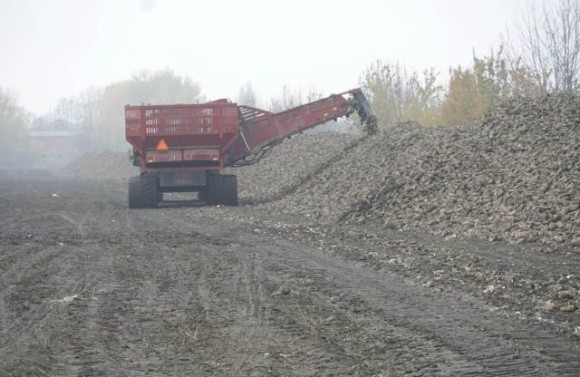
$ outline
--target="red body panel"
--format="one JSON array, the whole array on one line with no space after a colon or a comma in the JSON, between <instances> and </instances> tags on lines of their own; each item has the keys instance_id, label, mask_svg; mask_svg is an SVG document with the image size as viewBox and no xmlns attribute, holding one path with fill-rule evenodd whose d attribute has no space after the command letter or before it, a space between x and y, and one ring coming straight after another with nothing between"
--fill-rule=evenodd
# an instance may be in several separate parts
<instances>
[{"instance_id":1,"label":"red body panel","mask_svg":"<svg viewBox=\"0 0 580 377\"><path fill-rule=\"evenodd\" d=\"M334 95L322 99L275 114L258 109L241 106L242 112L240 127L240 136L229 149L226 164L231 164L257 153L265 147L279 142L293 135L327 122L349 114L353 111L349 102L343 95Z\"/></svg>"},{"instance_id":2,"label":"red body panel","mask_svg":"<svg viewBox=\"0 0 580 377\"><path fill-rule=\"evenodd\" d=\"M360 89L356 89L336 95L333 95L277 114L220 100L203 104L181 105L161 105L125 106L126 128L126 139L134 147L135 163L140 166L142 172L185 171L219 171L225 166L235 166L293 135L331 120L348 115L356 110L360 112L362 101L369 106Z\"/></svg>"},{"instance_id":3,"label":"red body panel","mask_svg":"<svg viewBox=\"0 0 580 377\"><path fill-rule=\"evenodd\" d=\"M237 105L223 100L199 105L161 105L125 106L126 126L126 139L134 148L137 155L141 157L138 162L142 170L146 170L148 165L163 162L196 161L203 161L202 155L208 156L208 161L215 165L216 150L218 166L224 166L221 160L222 152L238 138L238 127L239 121ZM162 139L170 150L158 152L157 147Z\"/></svg>"}]
</instances>

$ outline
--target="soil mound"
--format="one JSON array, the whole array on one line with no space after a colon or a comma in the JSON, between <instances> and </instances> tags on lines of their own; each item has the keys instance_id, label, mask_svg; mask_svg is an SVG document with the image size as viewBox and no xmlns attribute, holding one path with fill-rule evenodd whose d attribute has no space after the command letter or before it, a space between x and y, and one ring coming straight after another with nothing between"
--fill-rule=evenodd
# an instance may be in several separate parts
<instances>
[{"instance_id":1,"label":"soil mound","mask_svg":"<svg viewBox=\"0 0 580 377\"><path fill-rule=\"evenodd\" d=\"M85 179L100 179L115 180L119 179L124 180L139 174L139 168L133 166L126 153L115 152L111 151L103 151L101 152L89 152L84 154L66 166L61 171L62 173Z\"/></svg>"},{"instance_id":2,"label":"soil mound","mask_svg":"<svg viewBox=\"0 0 580 377\"><path fill-rule=\"evenodd\" d=\"M355 139L352 135L328 132L316 134L303 134L295 136L272 149L271 153L262 159L258 164L229 170L231 174L236 174L238 178L239 195L243 203L250 204L257 204L280 199L296 190L305 182L316 176L335 161L341 158L350 147Z\"/></svg>"},{"instance_id":3,"label":"soil mound","mask_svg":"<svg viewBox=\"0 0 580 377\"><path fill-rule=\"evenodd\" d=\"M421 228L445 235L472 236L507 240L518 243L539 243L580 247L580 99L572 96L549 96L536 99L514 99L506 102L490 113L481 121L468 125L452 127L424 128L408 122L386 130L375 137L363 141L348 151L346 155L283 199L268 205L271 209L289 213L297 213L326 222L337 221L362 222L372 219L400 229Z\"/></svg>"}]
</instances>

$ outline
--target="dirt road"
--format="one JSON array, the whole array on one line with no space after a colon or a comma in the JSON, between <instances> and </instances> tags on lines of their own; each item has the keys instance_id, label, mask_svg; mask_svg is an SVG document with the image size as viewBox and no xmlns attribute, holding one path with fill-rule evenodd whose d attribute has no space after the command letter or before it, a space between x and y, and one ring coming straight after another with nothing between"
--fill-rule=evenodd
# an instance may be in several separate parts
<instances>
[{"instance_id":1,"label":"dirt road","mask_svg":"<svg viewBox=\"0 0 580 377\"><path fill-rule=\"evenodd\" d=\"M304 219L277 216L254 207L212 208L177 202L154 210L127 210L125 182L115 181L84 181L35 173L0 175L0 376L115 375L253 375L359 375L363 376L412 375L502 375L580 376L580 314L575 308L579 286L580 258L577 253L527 254L519 247L495 243L458 241L420 234L398 232L370 226L317 226Z\"/></svg>"}]
</instances>

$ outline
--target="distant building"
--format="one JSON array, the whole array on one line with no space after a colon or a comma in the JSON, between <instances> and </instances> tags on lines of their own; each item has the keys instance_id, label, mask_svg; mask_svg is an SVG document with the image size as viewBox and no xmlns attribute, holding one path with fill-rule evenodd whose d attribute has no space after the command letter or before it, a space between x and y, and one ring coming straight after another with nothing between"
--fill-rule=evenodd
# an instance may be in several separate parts
<instances>
[{"instance_id":1,"label":"distant building","mask_svg":"<svg viewBox=\"0 0 580 377\"><path fill-rule=\"evenodd\" d=\"M63 121L52 121L28 130L27 135L27 148L29 152L48 162L52 162L56 164L65 163L87 151L90 145L88 132L86 128Z\"/></svg>"}]
</instances>

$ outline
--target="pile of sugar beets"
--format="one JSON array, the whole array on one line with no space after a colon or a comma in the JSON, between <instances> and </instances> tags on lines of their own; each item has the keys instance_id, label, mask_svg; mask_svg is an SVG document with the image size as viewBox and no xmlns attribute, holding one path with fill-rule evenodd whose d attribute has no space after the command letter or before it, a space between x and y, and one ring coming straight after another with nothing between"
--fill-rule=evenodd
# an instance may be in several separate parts
<instances>
[{"instance_id":1,"label":"pile of sugar beets","mask_svg":"<svg viewBox=\"0 0 580 377\"><path fill-rule=\"evenodd\" d=\"M534 99L514 98L500 105L479 121L466 125L447 127L422 127L413 123L403 123L393 127L384 127L376 136L359 138L343 135L321 134L300 136L286 142L260 163L254 166L236 170L240 181L242 202L258 204L266 210L304 216L316 222L378 223L397 229L417 229L447 236L472 237L540 245L546 250L562 249L580 252L580 99L573 96L547 96Z\"/></svg>"},{"instance_id":2,"label":"pile of sugar beets","mask_svg":"<svg viewBox=\"0 0 580 377\"><path fill-rule=\"evenodd\" d=\"M130 160L128 153L109 151L93 151L83 154L63 168L60 173L74 176L78 178L93 180L121 180L128 181L129 177L139 175L139 168L135 167Z\"/></svg>"}]
</instances>

